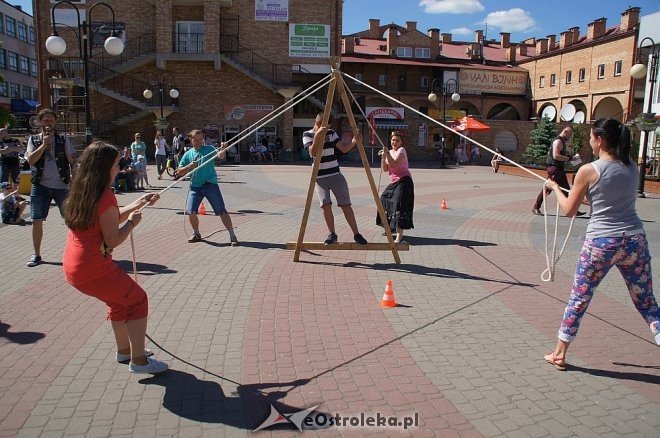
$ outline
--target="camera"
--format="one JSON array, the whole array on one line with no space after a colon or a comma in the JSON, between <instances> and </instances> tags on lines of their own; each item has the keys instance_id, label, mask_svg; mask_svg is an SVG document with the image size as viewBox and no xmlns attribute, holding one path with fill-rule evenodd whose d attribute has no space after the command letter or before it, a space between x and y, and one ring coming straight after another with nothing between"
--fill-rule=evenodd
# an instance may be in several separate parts
<instances>
[{"instance_id":1,"label":"camera","mask_svg":"<svg viewBox=\"0 0 660 438\"><path fill-rule=\"evenodd\" d=\"M44 130L44 134L49 135L51 132L51 127L47 126L45 128L44 126L43 132Z\"/></svg>"}]
</instances>

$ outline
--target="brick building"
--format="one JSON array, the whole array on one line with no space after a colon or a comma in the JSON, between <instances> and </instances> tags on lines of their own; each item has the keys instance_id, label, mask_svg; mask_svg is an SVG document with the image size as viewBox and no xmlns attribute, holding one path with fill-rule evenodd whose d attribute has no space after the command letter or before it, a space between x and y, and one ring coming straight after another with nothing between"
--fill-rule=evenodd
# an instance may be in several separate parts
<instances>
[{"instance_id":1,"label":"brick building","mask_svg":"<svg viewBox=\"0 0 660 438\"><path fill-rule=\"evenodd\" d=\"M493 128L487 132L469 134L476 140L490 146L498 146L512 155L518 154L527 144L530 121L528 75L525 69L515 66L515 49L510 45L508 33L502 33L499 41L486 39L482 30L476 30L473 41L454 41L451 34L430 28L427 33L419 31L415 22L407 22L405 26L394 24L381 25L379 19L371 19L367 30L343 37L342 71L370 85L436 120L448 123L465 115L475 116ZM444 138L446 147L451 150L459 138L435 123L359 84L347 80L349 87L364 100L363 105L369 110L365 114L368 118L376 111L374 120L380 137L387 142L387 132L393 129L404 130L410 157L420 159L435 158L440 138ZM393 107L401 116L397 122L378 116ZM373 143L368 127L363 124L363 134L369 143ZM429 102L428 97L432 91L438 96L436 102ZM456 102L450 97L457 91L461 98ZM491 157L482 157L487 162Z\"/></svg>"},{"instance_id":2,"label":"brick building","mask_svg":"<svg viewBox=\"0 0 660 438\"><path fill-rule=\"evenodd\" d=\"M581 34L579 27L574 27L560 33L558 38L554 35L549 35L545 38L531 39L521 43L520 48L524 50L527 56L518 61L518 65L529 71L533 103L533 112L538 117L544 116L557 121L562 121L561 111L568 104L572 105L576 110L566 112L576 114L576 121L588 122L603 117L615 117L626 121L640 112L641 99L633 94L633 85L629 72L635 58L640 8L630 7L621 13L621 22L608 29L605 18L599 18L588 24L586 34Z\"/></svg>"},{"instance_id":3,"label":"brick building","mask_svg":"<svg viewBox=\"0 0 660 438\"><path fill-rule=\"evenodd\" d=\"M329 72L329 59L338 53L340 37L337 31L341 26L342 1L294 0L279 2L216 0L158 0L150 1L118 0L111 2L117 29L126 43L122 56L110 57L101 47L111 28L112 16L106 7L94 7L91 1L80 0L74 2L80 9L81 19L91 22L93 33L89 72L93 137L111 141L119 145L129 145L134 132L141 132L150 147L162 112L168 126L166 132L168 139L173 126L185 132L195 128L204 128L213 139L231 138L291 98L294 94ZM61 115L61 125L72 134L84 133L84 83L78 42L71 28L78 25L75 14L69 5L62 4L55 8L58 33L67 41L67 51L60 57L51 56L44 48L44 42L51 34L51 0L35 0L35 10L41 81L50 85L41 91L41 106L51 106ZM318 109L313 102L287 112L257 134L241 143L240 147L244 157L247 144L267 134L272 142L278 135L286 148L301 142L293 137L293 125L302 124L294 119L311 119ZM167 94L173 86L179 93L175 100ZM154 96L147 100L142 93L148 87ZM158 83L165 86L160 94ZM278 2L283 8L273 8Z\"/></svg>"},{"instance_id":4,"label":"brick building","mask_svg":"<svg viewBox=\"0 0 660 438\"><path fill-rule=\"evenodd\" d=\"M12 112L18 120L16 128L20 127L27 128L27 118L34 112L38 98L37 60L35 50L35 34L32 16L26 13L18 6L14 6L4 1L0 0L0 39L2 43L0 50L0 73L4 79L0 84L0 106Z\"/></svg>"}]
</instances>

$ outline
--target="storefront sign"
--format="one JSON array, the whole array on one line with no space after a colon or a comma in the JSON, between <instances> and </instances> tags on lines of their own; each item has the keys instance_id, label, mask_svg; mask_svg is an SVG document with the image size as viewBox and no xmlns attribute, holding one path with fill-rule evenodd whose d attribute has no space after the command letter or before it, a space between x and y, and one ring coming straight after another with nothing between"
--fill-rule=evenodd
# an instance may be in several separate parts
<instances>
[{"instance_id":1,"label":"storefront sign","mask_svg":"<svg viewBox=\"0 0 660 438\"><path fill-rule=\"evenodd\" d=\"M224 105L224 111L226 120L243 120L249 122L254 121L273 111L275 107L274 104L247 104L243 105Z\"/></svg>"},{"instance_id":2,"label":"storefront sign","mask_svg":"<svg viewBox=\"0 0 660 438\"><path fill-rule=\"evenodd\" d=\"M330 26L321 24L295 24L291 23L289 26L289 57L296 57L319 58L329 58L330 54Z\"/></svg>"},{"instance_id":3,"label":"storefront sign","mask_svg":"<svg viewBox=\"0 0 660 438\"><path fill-rule=\"evenodd\" d=\"M285 22L289 20L288 11L288 0L255 0L255 21L281 21Z\"/></svg>"},{"instance_id":4,"label":"storefront sign","mask_svg":"<svg viewBox=\"0 0 660 438\"><path fill-rule=\"evenodd\" d=\"M402 120L404 117L404 107L370 107L366 106L366 114L367 118L382 119L393 119Z\"/></svg>"},{"instance_id":5,"label":"storefront sign","mask_svg":"<svg viewBox=\"0 0 660 438\"><path fill-rule=\"evenodd\" d=\"M488 70L468 69L460 69L459 93L490 93L509 94L524 95L527 90L528 74L524 72L492 71Z\"/></svg>"},{"instance_id":6,"label":"storefront sign","mask_svg":"<svg viewBox=\"0 0 660 438\"><path fill-rule=\"evenodd\" d=\"M445 116L446 120L458 120L466 116L466 112L462 110L445 110ZM428 116L436 120L442 121L442 111L435 108L428 108Z\"/></svg>"}]
</instances>

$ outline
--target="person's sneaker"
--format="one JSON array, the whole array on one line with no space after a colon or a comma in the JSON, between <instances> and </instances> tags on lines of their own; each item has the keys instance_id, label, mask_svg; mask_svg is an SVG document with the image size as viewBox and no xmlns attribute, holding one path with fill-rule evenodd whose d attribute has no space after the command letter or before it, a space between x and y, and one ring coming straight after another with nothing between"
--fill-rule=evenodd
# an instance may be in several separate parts
<instances>
[{"instance_id":1,"label":"person's sneaker","mask_svg":"<svg viewBox=\"0 0 660 438\"><path fill-rule=\"evenodd\" d=\"M198 233L194 233L188 240L189 243L194 243L202 241L201 235Z\"/></svg>"},{"instance_id":2,"label":"person's sneaker","mask_svg":"<svg viewBox=\"0 0 660 438\"><path fill-rule=\"evenodd\" d=\"M129 362L129 370L131 373L142 374L158 374L167 371L169 367L166 363L157 360L152 357L147 357L147 365L137 365Z\"/></svg>"},{"instance_id":3,"label":"person's sneaker","mask_svg":"<svg viewBox=\"0 0 660 438\"><path fill-rule=\"evenodd\" d=\"M330 233L327 238L324 242L324 245L330 245L337 242L337 235L334 233Z\"/></svg>"},{"instance_id":4,"label":"person's sneaker","mask_svg":"<svg viewBox=\"0 0 660 438\"><path fill-rule=\"evenodd\" d=\"M660 346L660 322L655 322L651 323L650 328L653 334L654 334L654 338L657 345Z\"/></svg>"},{"instance_id":5,"label":"person's sneaker","mask_svg":"<svg viewBox=\"0 0 660 438\"><path fill-rule=\"evenodd\" d=\"M122 363L127 363L129 362L131 357L130 354L124 354L116 353L116 358L117 362ZM145 357L149 357L153 356L154 352L148 349L144 349L144 355Z\"/></svg>"},{"instance_id":6,"label":"person's sneaker","mask_svg":"<svg viewBox=\"0 0 660 438\"><path fill-rule=\"evenodd\" d=\"M368 242L367 241L360 233L358 233L354 235L354 241L359 244L362 245L367 245Z\"/></svg>"},{"instance_id":7,"label":"person's sneaker","mask_svg":"<svg viewBox=\"0 0 660 438\"><path fill-rule=\"evenodd\" d=\"M30 267L34 267L42 263L42 259L41 256L33 255L32 256L25 266Z\"/></svg>"},{"instance_id":8,"label":"person's sneaker","mask_svg":"<svg viewBox=\"0 0 660 438\"><path fill-rule=\"evenodd\" d=\"M234 237L230 237L230 245L233 246L237 246L240 244L235 236Z\"/></svg>"},{"instance_id":9,"label":"person's sneaker","mask_svg":"<svg viewBox=\"0 0 660 438\"><path fill-rule=\"evenodd\" d=\"M532 211L533 214L536 215L541 216L543 215L538 208L533 208Z\"/></svg>"}]
</instances>

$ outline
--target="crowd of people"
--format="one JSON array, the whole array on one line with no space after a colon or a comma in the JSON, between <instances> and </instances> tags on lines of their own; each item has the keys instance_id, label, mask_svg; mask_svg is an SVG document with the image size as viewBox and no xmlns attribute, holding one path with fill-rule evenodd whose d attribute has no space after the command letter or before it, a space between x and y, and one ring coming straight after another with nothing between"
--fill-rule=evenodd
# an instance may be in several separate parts
<instances>
[{"instance_id":1,"label":"crowd of people","mask_svg":"<svg viewBox=\"0 0 660 438\"><path fill-rule=\"evenodd\" d=\"M134 136L134 141L121 151L115 146L98 141L88 145L78 160L68 139L57 131L57 114L48 108L38 114L42 132L29 138L25 157L32 170L30 201L33 253L26 266L33 267L42 264L41 243L51 201L55 202L69 230L63 258L65 279L82 293L95 297L106 303L116 342L118 362L129 363L129 372L157 374L168 369L168 365L153 358L153 352L145 348L148 307L147 293L112 260L112 250L124 242L141 220L143 207L159 201L159 194L147 193L125 207L120 207L112 187L123 180L126 188L143 189L150 186L146 170L146 146L138 132ZM592 127L590 141L596 161L578 169L572 190L565 179L563 164L570 159L565 144L573 132L568 125L554 141L548 153L548 178L544 190L555 193L560 206L567 216L579 215L578 206L584 203L590 205L591 214L571 293L558 334L557 346L544 359L560 371L566 369L566 354L595 290L611 267L616 266L624 277L634 304L649 326L660 346L660 311L653 293L650 257L643 226L635 211L637 167L629 158L630 138L629 129L614 119L600 119ZM218 181L214 159L225 160L227 143L221 143L219 149L207 142L202 131L194 128L185 138L175 126L172 132L172 145L168 144L162 132L158 132L154 144L158 178L162 178L164 157L171 153L176 164L175 178L189 177L190 184L185 211L193 231L188 243L203 241L197 212L205 199L228 231L230 246L239 245ZM317 114L314 126L303 134L303 146L314 159L319 159L316 192L328 232L324 245L332 246L338 242L332 205L334 196L358 245L369 245L360 231L351 202L348 184L340 169L336 154L350 151L363 140L359 134L345 141L331 128L332 118L323 123L323 114ZM403 243L404 232L413 228L414 186L403 135L394 131L390 137L390 148L384 146L380 152L382 170L388 174L390 182L379 197L387 223L377 214L376 224L395 234L394 243ZM0 212L4 224L20 224L27 202L18 195L14 184L4 181L0 184ZM0 149L3 153L2 176L16 180L12 156L19 151L12 144L4 144ZM503 156L497 147L491 161L492 169L496 174ZM544 196L542 191L533 207L536 213ZM0 138L8 143L5 132L0 131ZM473 161L480 156L473 151Z\"/></svg>"}]
</instances>

